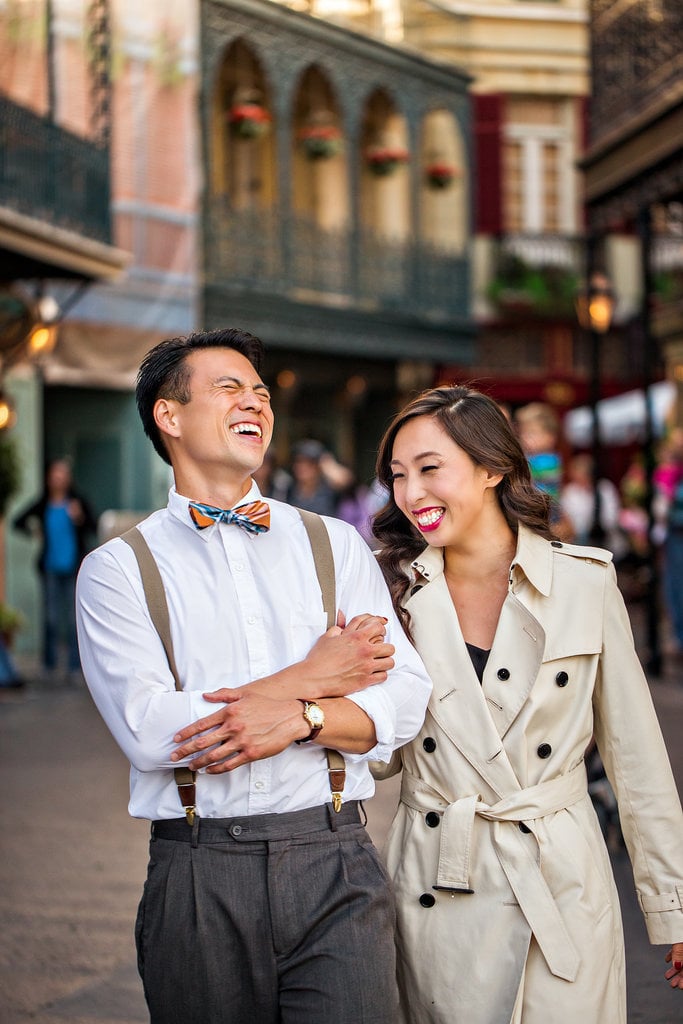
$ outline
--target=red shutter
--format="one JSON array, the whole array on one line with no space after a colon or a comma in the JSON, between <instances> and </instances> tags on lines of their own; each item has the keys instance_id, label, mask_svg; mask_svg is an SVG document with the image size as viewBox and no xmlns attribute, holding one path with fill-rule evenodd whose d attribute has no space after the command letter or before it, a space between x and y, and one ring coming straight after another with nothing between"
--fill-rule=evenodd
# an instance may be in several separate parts
<instances>
[{"instance_id":1,"label":"red shutter","mask_svg":"<svg viewBox=\"0 0 683 1024\"><path fill-rule=\"evenodd\" d=\"M473 94L475 134L475 150L476 212L475 233L499 235L503 230L502 220L502 134L503 96L498 94L483 95Z\"/></svg>"}]
</instances>

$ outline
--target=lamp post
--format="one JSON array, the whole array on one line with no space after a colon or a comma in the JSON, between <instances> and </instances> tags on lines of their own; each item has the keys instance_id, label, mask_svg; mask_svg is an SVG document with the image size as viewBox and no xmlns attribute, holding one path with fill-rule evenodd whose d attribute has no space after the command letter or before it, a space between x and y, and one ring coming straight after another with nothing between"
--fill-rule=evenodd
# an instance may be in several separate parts
<instances>
[{"instance_id":1,"label":"lamp post","mask_svg":"<svg viewBox=\"0 0 683 1024\"><path fill-rule=\"evenodd\" d=\"M591 542L597 545L604 543L604 531L602 525L600 488L601 472L601 450L598 406L600 399L600 358L601 338L610 330L615 304L615 298L609 279L605 273L600 271L592 271L589 277L587 287L577 295L575 302L577 315L580 325L589 336L591 345L590 388L589 401L592 417L592 430L593 494L594 498L592 522L590 533Z\"/></svg>"}]
</instances>

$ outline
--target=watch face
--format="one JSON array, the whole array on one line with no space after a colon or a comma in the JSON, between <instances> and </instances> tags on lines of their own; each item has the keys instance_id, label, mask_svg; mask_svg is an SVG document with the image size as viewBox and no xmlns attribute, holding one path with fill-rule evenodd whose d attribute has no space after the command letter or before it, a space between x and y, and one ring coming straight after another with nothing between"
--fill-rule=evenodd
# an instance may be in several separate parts
<instances>
[{"instance_id":1,"label":"watch face","mask_svg":"<svg viewBox=\"0 0 683 1024\"><path fill-rule=\"evenodd\" d=\"M312 728L322 727L324 724L324 714L321 708L316 704L309 704L305 711L305 716Z\"/></svg>"}]
</instances>

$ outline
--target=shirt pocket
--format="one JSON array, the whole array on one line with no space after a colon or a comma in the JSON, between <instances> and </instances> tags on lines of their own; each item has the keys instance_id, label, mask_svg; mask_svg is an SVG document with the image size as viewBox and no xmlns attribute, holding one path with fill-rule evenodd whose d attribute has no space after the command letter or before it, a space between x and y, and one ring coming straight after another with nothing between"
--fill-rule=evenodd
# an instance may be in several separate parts
<instances>
[{"instance_id":1,"label":"shirt pocket","mask_svg":"<svg viewBox=\"0 0 683 1024\"><path fill-rule=\"evenodd\" d=\"M308 654L317 641L327 631L327 617L322 609L318 612L307 611L303 612L295 608L290 608L290 622L289 631L291 647L292 660L296 661L303 660Z\"/></svg>"}]
</instances>

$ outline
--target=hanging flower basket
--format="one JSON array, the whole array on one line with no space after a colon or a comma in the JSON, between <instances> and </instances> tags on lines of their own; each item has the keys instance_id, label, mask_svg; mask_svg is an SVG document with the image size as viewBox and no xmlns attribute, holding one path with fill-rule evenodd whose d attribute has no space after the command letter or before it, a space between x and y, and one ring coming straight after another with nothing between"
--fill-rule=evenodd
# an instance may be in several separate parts
<instances>
[{"instance_id":1,"label":"hanging flower basket","mask_svg":"<svg viewBox=\"0 0 683 1024\"><path fill-rule=\"evenodd\" d=\"M328 159L338 154L343 149L343 139L340 131L335 125L310 125L301 129L298 134L298 138L308 159L313 160Z\"/></svg>"},{"instance_id":2,"label":"hanging flower basket","mask_svg":"<svg viewBox=\"0 0 683 1024\"><path fill-rule=\"evenodd\" d=\"M428 165L425 169L425 175L426 181L429 187L435 189L447 189L459 175L457 168L443 162L435 162Z\"/></svg>"},{"instance_id":3,"label":"hanging flower basket","mask_svg":"<svg viewBox=\"0 0 683 1024\"><path fill-rule=\"evenodd\" d=\"M369 147L366 153L366 163L369 170L376 176L385 177L394 173L400 165L407 163L410 159L408 151L400 147L382 146Z\"/></svg>"},{"instance_id":4,"label":"hanging flower basket","mask_svg":"<svg viewBox=\"0 0 683 1024\"><path fill-rule=\"evenodd\" d=\"M253 139L261 137L268 132L272 118L269 112L262 105L255 103L242 103L232 107L228 113L228 122L232 132L235 136L245 139Z\"/></svg>"}]
</instances>

